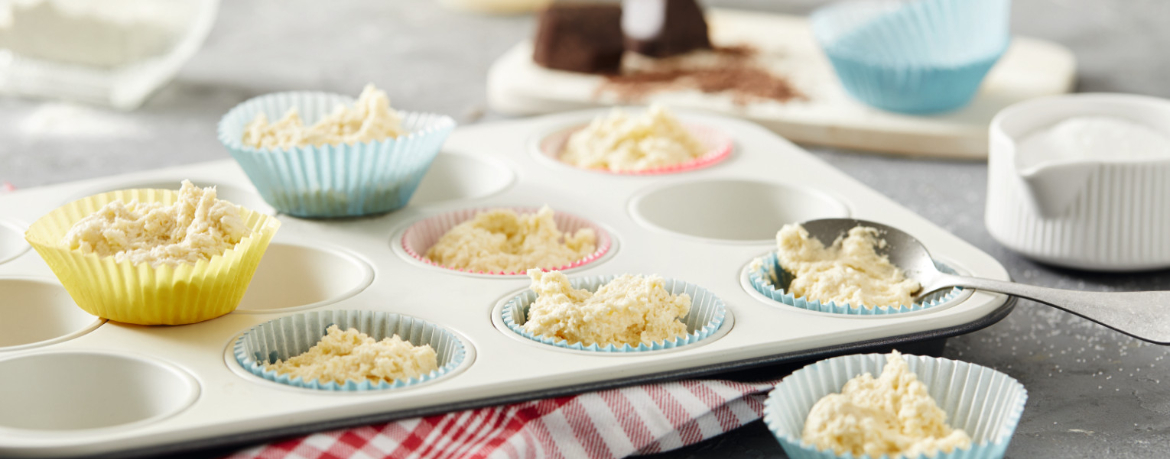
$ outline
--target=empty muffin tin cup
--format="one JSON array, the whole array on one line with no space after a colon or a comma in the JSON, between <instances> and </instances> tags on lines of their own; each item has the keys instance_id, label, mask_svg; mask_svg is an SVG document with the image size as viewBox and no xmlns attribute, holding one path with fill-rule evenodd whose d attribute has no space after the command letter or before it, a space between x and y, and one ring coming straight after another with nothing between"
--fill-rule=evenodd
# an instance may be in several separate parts
<instances>
[{"instance_id":1,"label":"empty muffin tin cup","mask_svg":"<svg viewBox=\"0 0 1170 459\"><path fill-rule=\"evenodd\" d=\"M810 15L811 28L846 91L858 100L878 108L896 112L919 114L949 111L966 105L976 94L985 76L1006 50L1010 41L1009 28L1010 0L851 0L824 7Z\"/></svg>"},{"instance_id":2,"label":"empty muffin tin cup","mask_svg":"<svg viewBox=\"0 0 1170 459\"><path fill-rule=\"evenodd\" d=\"M0 303L0 352L22 350L69 340L85 334L95 329L104 321L78 308L66 290L55 282L36 278L0 277L0 290L3 294L3 299Z\"/></svg>"},{"instance_id":3,"label":"empty muffin tin cup","mask_svg":"<svg viewBox=\"0 0 1170 459\"><path fill-rule=\"evenodd\" d=\"M502 321L507 328L520 335L533 341L565 349L611 353L629 353L672 349L702 341L717 331L724 322L726 311L723 301L713 293L702 287L682 281L669 278L665 280L665 289L674 295L685 293L690 295L692 302L690 310L687 315L681 318L686 326L687 334L673 339L650 343L639 343L636 347L626 343L619 347L612 344L601 346L597 344L569 343L566 340L534 335L524 329L529 309L537 298L536 292L530 289L525 290L510 300L501 311ZM576 278L569 279L572 288L595 292L603 285L615 279L618 275L607 275Z\"/></svg>"},{"instance_id":4,"label":"empty muffin tin cup","mask_svg":"<svg viewBox=\"0 0 1170 459\"><path fill-rule=\"evenodd\" d=\"M706 149L706 153L694 159L674 165L638 170L624 170L618 171L606 169L579 169L622 175L657 175L687 172L712 166L730 157L735 143L732 138L717 129L705 126L692 124L685 124L686 130L704 145ZM567 145L570 137L577 132L584 129L586 125L576 125L555 132L541 139L537 145L537 153L566 166L577 168L577 166L560 161L560 157Z\"/></svg>"},{"instance_id":5,"label":"empty muffin tin cup","mask_svg":"<svg viewBox=\"0 0 1170 459\"><path fill-rule=\"evenodd\" d=\"M706 242L762 244L774 243L777 229L789 223L828 218L844 218L850 215L849 207L833 195L814 188L802 187L772 182L736 179L713 179L697 181L676 181L650 187L635 194L628 205L629 211L634 220L645 227ZM745 206L751 206L752 212L743 211Z\"/></svg>"},{"instance_id":6,"label":"empty muffin tin cup","mask_svg":"<svg viewBox=\"0 0 1170 459\"><path fill-rule=\"evenodd\" d=\"M469 273L508 276L523 276L526 272L487 272L443 266L425 256L428 250L437 243L442 236L456 226L473 219L480 213L500 209L512 210L521 215L534 214L540 211L540 207L485 207L448 212L423 219L409 226L403 233L401 240L402 246L407 255L422 263L450 270ZM558 267L550 267L545 269L562 271L584 266L603 257L612 248L612 240L608 232L601 226L581 217L554 209L554 220L559 230L566 234L573 234L582 229L592 229L596 237L595 250L583 258Z\"/></svg>"},{"instance_id":7,"label":"empty muffin tin cup","mask_svg":"<svg viewBox=\"0 0 1170 459\"><path fill-rule=\"evenodd\" d=\"M145 356L110 352L70 350L21 354L0 361L0 420L0 430L7 437L12 430L19 434L65 434L76 435L88 430L87 435L114 429L124 432L135 426L141 428L181 412L199 399L200 383L186 371L165 361ZM16 453L10 449L6 453Z\"/></svg>"},{"instance_id":8,"label":"empty muffin tin cup","mask_svg":"<svg viewBox=\"0 0 1170 459\"><path fill-rule=\"evenodd\" d=\"M956 299L964 290L960 287L940 290L932 293L912 305L885 305L868 307L864 305L859 307L845 303L830 302L824 303L818 300L810 300L804 297L797 297L787 291L786 287L792 279L791 274L784 270L780 264L776 253L773 252L755 260L748 270L748 277L751 285L758 292L768 298L785 305L816 312L860 316L881 316L920 311L940 306ZM941 271L951 274L957 274L953 269L935 262Z\"/></svg>"},{"instance_id":9,"label":"empty muffin tin cup","mask_svg":"<svg viewBox=\"0 0 1170 459\"><path fill-rule=\"evenodd\" d=\"M942 358L902 355L904 359L931 396L947 414L946 422L951 427L964 430L971 438L971 448L947 452L938 451L933 459L993 459L1003 457L1025 407L1027 392L1022 384L1005 374L984 366ZM813 445L802 441L804 424L813 405L826 395L839 392L848 380L865 373L878 377L886 363L886 354L869 354L836 357L809 365L784 378L770 393L765 401L764 422L791 459L826 459L853 458L852 454L838 455L831 450L817 450Z\"/></svg>"},{"instance_id":10,"label":"empty muffin tin cup","mask_svg":"<svg viewBox=\"0 0 1170 459\"><path fill-rule=\"evenodd\" d=\"M233 353L238 363L247 371L266 380L294 387L328 391L372 391L401 388L439 379L450 373L463 364L467 355L467 349L459 337L442 327L414 317L385 312L350 310L329 310L303 313L280 318L256 326L243 333L233 346ZM436 351L439 368L427 374L405 380L396 380L392 383L381 381L375 383L367 379L362 381L348 380L343 384L332 381L324 382L318 379L307 380L281 375L264 367L269 364L305 353L319 342L332 324L343 330L354 328L378 341L396 335L415 346L429 345Z\"/></svg>"},{"instance_id":11,"label":"empty muffin tin cup","mask_svg":"<svg viewBox=\"0 0 1170 459\"><path fill-rule=\"evenodd\" d=\"M104 257L71 249L61 244L62 238L77 221L93 214L110 202L116 200L173 204L178 198L178 192L171 190L147 189L117 190L92 196L69 203L40 218L30 226L25 238L42 257L79 307L96 316L120 322L143 325L176 325L200 322L227 314L238 306L263 255L280 225L276 218L241 207L241 217L252 233L222 254L193 264L161 265L154 267L147 263L135 264L128 261L117 262L113 256Z\"/></svg>"},{"instance_id":12,"label":"empty muffin tin cup","mask_svg":"<svg viewBox=\"0 0 1170 459\"><path fill-rule=\"evenodd\" d=\"M332 111L335 106L354 103L354 99L343 95L314 92L286 92L266 95L249 100L230 110L219 122L218 137L243 169L265 200L279 211L296 217L325 218L352 217L385 213L399 209L407 204L456 123L449 116L423 113L401 112L403 127L410 133L397 138L340 145L302 146L280 149L259 149L242 144L246 125L262 112L271 121L282 119L289 108L296 108L309 126Z\"/></svg>"}]
</instances>

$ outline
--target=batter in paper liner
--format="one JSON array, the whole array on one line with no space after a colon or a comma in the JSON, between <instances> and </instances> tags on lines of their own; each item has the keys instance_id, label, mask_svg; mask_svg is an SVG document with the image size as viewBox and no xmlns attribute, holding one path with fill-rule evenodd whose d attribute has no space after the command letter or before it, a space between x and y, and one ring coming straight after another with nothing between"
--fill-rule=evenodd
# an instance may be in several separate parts
<instances>
[{"instance_id":1,"label":"batter in paper liner","mask_svg":"<svg viewBox=\"0 0 1170 459\"><path fill-rule=\"evenodd\" d=\"M420 377L438 369L437 354L430 345L415 346L395 335L376 342L372 337L353 328L343 331L336 325L327 327L327 334L305 353L266 366L266 370L273 371L280 375L288 375L293 378L299 377L307 381L316 379L322 382L335 382L342 385L346 380L394 383L394 381Z\"/></svg>"},{"instance_id":2,"label":"batter in paper liner","mask_svg":"<svg viewBox=\"0 0 1170 459\"><path fill-rule=\"evenodd\" d=\"M402 116L391 108L388 96L372 84L368 84L352 107L337 105L332 112L311 126L305 127L296 107L290 108L280 120L270 124L265 113L259 113L245 128L242 140L244 145L256 148L286 148L309 145L319 146L327 144L335 145L365 142L396 138L408 132L401 126Z\"/></svg>"},{"instance_id":3,"label":"batter in paper liner","mask_svg":"<svg viewBox=\"0 0 1170 459\"><path fill-rule=\"evenodd\" d=\"M841 392L825 396L813 406L806 420L802 436L803 441L813 444L819 450L831 449L837 455L852 453L855 457L865 454L874 459L883 455L913 457L923 454L934 456L940 451L949 452L970 447L972 441L964 430L952 428L946 424L947 415L929 394L926 387L909 368L899 352L890 354L880 376L875 379L869 372L847 381Z\"/></svg>"},{"instance_id":4,"label":"batter in paper liner","mask_svg":"<svg viewBox=\"0 0 1170 459\"><path fill-rule=\"evenodd\" d=\"M584 345L614 346L648 344L672 339L687 334L686 325L680 320L690 312L691 298L685 293L674 295L665 289L665 282L660 276L621 275L601 286L594 292L572 288L566 275L557 271L546 272L534 269L527 272L532 281L531 288L538 295L527 314L524 330L534 335L564 340L571 344L580 343Z\"/></svg>"},{"instance_id":5,"label":"batter in paper liner","mask_svg":"<svg viewBox=\"0 0 1170 459\"><path fill-rule=\"evenodd\" d=\"M96 212L76 222L62 239L61 244L70 249L105 257L113 256L117 262L148 263L154 266L165 265L194 264L201 260L208 260L232 248L251 232L241 214L239 207L227 201L217 199L215 187L201 189L185 179L179 191L178 199L170 205L154 202L140 202L133 200L128 203L119 200L111 201Z\"/></svg>"},{"instance_id":6,"label":"batter in paper liner","mask_svg":"<svg viewBox=\"0 0 1170 459\"><path fill-rule=\"evenodd\" d=\"M561 161L582 168L605 169L613 171L637 171L679 165L696 159L707 153L706 147L696 138L665 108L656 105L640 116L631 116L617 108L606 116L596 118L585 128L571 135L559 157Z\"/></svg>"},{"instance_id":7,"label":"batter in paper liner","mask_svg":"<svg viewBox=\"0 0 1170 459\"><path fill-rule=\"evenodd\" d=\"M565 266L589 256L596 250L596 233L590 228L582 228L573 234L561 232L554 219L555 213L547 206L543 206L536 214L519 214L509 209L496 209L479 213L472 219L462 223L447 231L426 253L425 257L444 267L481 272L523 273L530 268L550 269Z\"/></svg>"},{"instance_id":8,"label":"batter in paper liner","mask_svg":"<svg viewBox=\"0 0 1170 459\"><path fill-rule=\"evenodd\" d=\"M851 229L846 237L837 239L830 247L826 247L818 240L810 237L808 232L799 224L784 225L777 235L777 257L781 267L794 276L787 290L794 296L823 302L847 303L852 307L912 305L914 295L920 288L920 284L912 279L907 279L901 269L890 263L888 257L877 254L875 248L884 247L885 243L876 228L859 226Z\"/></svg>"}]
</instances>

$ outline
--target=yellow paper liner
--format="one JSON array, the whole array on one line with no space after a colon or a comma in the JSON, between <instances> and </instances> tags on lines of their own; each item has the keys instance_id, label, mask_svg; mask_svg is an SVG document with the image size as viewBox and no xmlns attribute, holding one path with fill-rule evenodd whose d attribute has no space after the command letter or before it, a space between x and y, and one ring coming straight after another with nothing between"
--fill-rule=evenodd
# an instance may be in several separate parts
<instances>
[{"instance_id":1,"label":"yellow paper liner","mask_svg":"<svg viewBox=\"0 0 1170 459\"><path fill-rule=\"evenodd\" d=\"M143 325L176 325L200 322L227 314L238 306L265 251L280 225L279 221L270 216L241 207L242 217L253 232L223 254L192 264L152 266L148 263L115 262L114 257L103 257L70 249L59 242L74 224L114 200L148 202L157 202L168 205L176 201L178 193L172 190L146 189L114 191L84 198L65 205L40 218L30 226L24 237L46 262L79 307L93 315L115 321Z\"/></svg>"}]
</instances>

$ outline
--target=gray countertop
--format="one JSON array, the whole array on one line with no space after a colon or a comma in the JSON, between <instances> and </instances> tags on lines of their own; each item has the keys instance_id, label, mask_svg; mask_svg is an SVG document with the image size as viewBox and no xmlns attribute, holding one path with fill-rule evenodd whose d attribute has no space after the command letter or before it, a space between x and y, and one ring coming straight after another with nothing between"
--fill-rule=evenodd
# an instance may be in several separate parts
<instances>
[{"instance_id":1,"label":"gray countertop","mask_svg":"<svg viewBox=\"0 0 1170 459\"><path fill-rule=\"evenodd\" d=\"M355 1L275 0L232 0L223 3L218 21L202 50L185 66L176 79L136 111L124 113L60 103L8 98L0 102L0 179L21 188L229 157L215 137L215 124L225 111L247 98L272 91L303 89L356 93L368 81L388 90L395 106L452 114L464 124L503 117L486 111L485 78L490 62L533 30L531 16L490 17L448 12L432 0ZM1170 371L1163 360L1169 349L1145 344L1076 317L1039 304L1023 301L1007 319L986 329L949 340L944 356L995 367L1022 381L1031 396L1007 456L1015 458L1052 457L1165 457L1170 447ZM1031 262L1003 248L990 237L983 224L986 167L984 163L913 159L810 147L816 155L1001 260L1016 281L1079 290L1170 289L1169 273L1099 274L1056 269ZM1165 50L1170 47L1170 2L1159 0L1017 0L1012 8L1014 32L1054 40L1072 48L1078 57L1079 91L1124 92L1170 97L1170 58ZM722 456L747 457L784 457L783 453L759 422L729 434L660 457ZM812 0L706 0L708 5L804 14L822 2Z\"/></svg>"}]
</instances>

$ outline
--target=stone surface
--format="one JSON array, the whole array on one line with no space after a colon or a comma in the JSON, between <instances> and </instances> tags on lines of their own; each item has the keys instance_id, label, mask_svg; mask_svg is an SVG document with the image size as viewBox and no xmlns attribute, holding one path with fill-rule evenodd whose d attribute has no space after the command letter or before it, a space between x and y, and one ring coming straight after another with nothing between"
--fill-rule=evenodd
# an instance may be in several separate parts
<instances>
[{"instance_id":1,"label":"stone surface","mask_svg":"<svg viewBox=\"0 0 1170 459\"><path fill-rule=\"evenodd\" d=\"M462 124L501 117L485 111L485 76L491 61L533 30L531 15L492 17L448 12L432 0L323 2L310 0L235 0L223 3L218 22L204 46L173 81L137 111L125 113L61 103L9 98L0 100L0 180L27 187L229 157L215 139L216 121L232 106L252 96L280 90L311 89L356 94L367 81L387 89L396 107L453 114ZM1018 379L1029 389L1030 399L1007 457L1164 457L1170 444L1170 371L1164 359L1170 349L1147 345L1047 306L1021 301L1014 313L994 327L950 340L944 355L998 368ZM983 224L986 167L983 163L924 160L815 148L813 153L999 259L1017 280L1038 285L1085 290L1170 289L1169 273L1099 274L1056 269L1033 263L1003 248L990 238ZM1168 56L1170 3L1158 0L1016 0L1013 7L1014 32L1058 41L1074 49L1079 61L1079 91L1127 92L1170 97ZM727 435L658 457L785 457L760 422ZM735 7L804 14L823 2L811 0L707 0L707 6Z\"/></svg>"}]
</instances>

